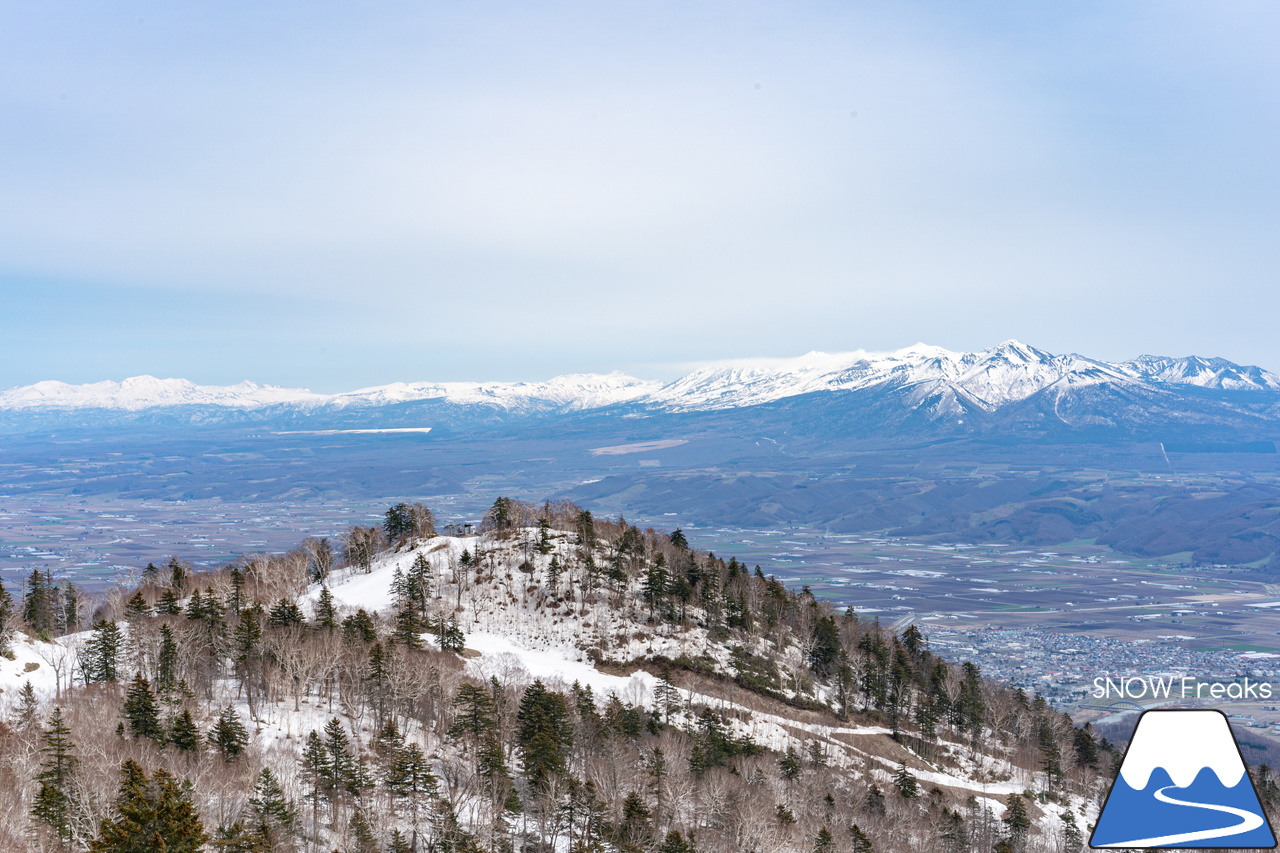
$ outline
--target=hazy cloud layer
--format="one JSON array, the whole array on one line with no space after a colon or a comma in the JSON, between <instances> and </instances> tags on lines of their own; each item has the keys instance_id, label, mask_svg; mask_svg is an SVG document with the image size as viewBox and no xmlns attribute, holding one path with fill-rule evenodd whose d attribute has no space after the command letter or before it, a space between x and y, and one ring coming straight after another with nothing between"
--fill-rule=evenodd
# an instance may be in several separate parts
<instances>
[{"instance_id":1,"label":"hazy cloud layer","mask_svg":"<svg viewBox=\"0 0 1280 853\"><path fill-rule=\"evenodd\" d=\"M251 378L326 390L402 379L533 378L573 370L625 368L658 376L680 361L931 343L972 350L1015 336L1042 347L1120 359L1145 351L1218 355L1280 367L1274 333L1280 61L1273 51L1280 15L1271 4L1071 4L1054 8L1017 3L591 4L73 4L0 4L0 188L1 386L52 378L85 381L148 371L219 383Z\"/></svg>"}]
</instances>

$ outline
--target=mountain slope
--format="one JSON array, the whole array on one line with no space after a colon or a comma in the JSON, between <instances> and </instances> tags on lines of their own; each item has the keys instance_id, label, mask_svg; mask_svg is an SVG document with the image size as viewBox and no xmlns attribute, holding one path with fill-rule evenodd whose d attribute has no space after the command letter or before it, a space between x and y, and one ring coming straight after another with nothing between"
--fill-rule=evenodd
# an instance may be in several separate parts
<instances>
[{"instance_id":1,"label":"mountain slope","mask_svg":"<svg viewBox=\"0 0 1280 853\"><path fill-rule=\"evenodd\" d=\"M67 840L80 847L111 817L117 768L129 762L192 780L191 803L209 833L253 850L388 850L397 833L420 850L596 850L602 853L723 853L844 849L861 838L883 853L936 849L961 833L984 851L1005 837L1029 853L1054 851L1097 812L1099 744L1076 760L1077 730L1045 704L980 678L976 667L952 667L932 654L919 630L897 637L739 564L692 550L684 539L601 519L568 504L535 506L499 498L478 537L434 536L428 515L415 507L413 531L388 542L378 528L354 527L346 535L347 562L317 539L286 555L245 557L224 570L190 575L178 560L103 605L95 630L34 639L74 627L35 607L0 682L9 697L29 678L34 688L0 745L9 777L0 835L5 850L38 850L58 824L23 800L40 770L38 746L54 733L53 694L78 764L66 779ZM265 811L267 792L285 807Z\"/></svg>"}]
</instances>

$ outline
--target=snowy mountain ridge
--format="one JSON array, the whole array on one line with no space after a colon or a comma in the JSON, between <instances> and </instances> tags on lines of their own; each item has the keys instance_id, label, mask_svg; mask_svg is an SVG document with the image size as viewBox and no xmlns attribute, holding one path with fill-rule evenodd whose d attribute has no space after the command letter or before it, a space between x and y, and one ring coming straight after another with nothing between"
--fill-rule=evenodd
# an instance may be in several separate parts
<instances>
[{"instance_id":1,"label":"snowy mountain ridge","mask_svg":"<svg viewBox=\"0 0 1280 853\"><path fill-rule=\"evenodd\" d=\"M658 411L712 411L758 405L817 392L904 390L914 399L937 398L957 413L970 406L990 412L1046 391L1057 396L1088 385L1154 389L1187 386L1231 392L1280 391L1280 376L1262 368L1236 364L1221 358L1141 356L1126 362L1112 363L1075 354L1054 355L1012 339L980 352L956 352L922 343L890 353L809 353L798 358L734 362L699 368L669 383L640 379L619 371L606 374L568 374L542 382L400 382L332 394L246 382L225 386L201 386L186 380L143 376L79 385L49 380L0 392L0 410L24 411L88 410L92 409L138 411L154 408L204 406L246 410L281 407L304 411L371 408L422 401L441 401L463 406L484 406L515 413L588 411L623 405Z\"/></svg>"}]
</instances>

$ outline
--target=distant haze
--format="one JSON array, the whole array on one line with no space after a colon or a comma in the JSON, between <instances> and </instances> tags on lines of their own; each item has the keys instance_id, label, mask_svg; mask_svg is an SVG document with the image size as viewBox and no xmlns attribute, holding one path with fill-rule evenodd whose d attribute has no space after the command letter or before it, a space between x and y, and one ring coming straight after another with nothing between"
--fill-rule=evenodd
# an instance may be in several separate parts
<instances>
[{"instance_id":1,"label":"distant haze","mask_svg":"<svg viewBox=\"0 0 1280 853\"><path fill-rule=\"evenodd\" d=\"M891 351L921 340L965 352L1016 336L1055 352L1082 352L1116 363L1146 352L1224 357L1238 363L1280 366L1276 223L1280 218L1278 6L1259 3L751 3L199 4L127 1L89 6L56 0L0 7L0 389L51 379L80 383L148 374L224 386L247 380L330 393L397 380L539 380L576 370L674 379L695 363L806 352Z\"/></svg>"}]
</instances>

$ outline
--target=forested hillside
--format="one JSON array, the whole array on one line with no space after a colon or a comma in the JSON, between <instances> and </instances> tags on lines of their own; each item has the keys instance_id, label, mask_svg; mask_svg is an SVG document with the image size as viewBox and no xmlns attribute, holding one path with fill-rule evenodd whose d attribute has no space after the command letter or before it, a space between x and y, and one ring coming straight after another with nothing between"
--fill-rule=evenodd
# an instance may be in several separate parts
<instances>
[{"instance_id":1,"label":"forested hillside","mask_svg":"<svg viewBox=\"0 0 1280 853\"><path fill-rule=\"evenodd\" d=\"M840 612L754 568L692 549L681 531L661 533L601 518L568 503L533 505L499 497L476 535L438 535L431 512L418 504L392 506L381 526L353 526L341 541L309 540L283 556L248 556L214 572L192 573L180 558L141 570L136 583L92 604L36 572L21 601L9 601L1 682L7 707L0 737L0 848L7 850L156 850L283 851L702 851L1074 851L1081 850L1114 757L1094 736L1034 698L983 680L974 665L952 666L936 657L915 627L896 636L851 612Z\"/></svg>"}]
</instances>

